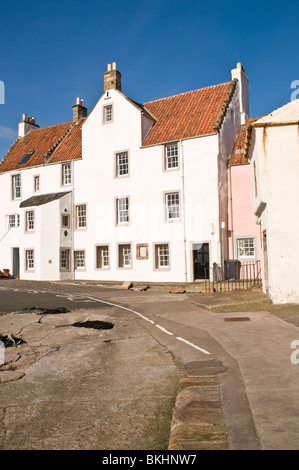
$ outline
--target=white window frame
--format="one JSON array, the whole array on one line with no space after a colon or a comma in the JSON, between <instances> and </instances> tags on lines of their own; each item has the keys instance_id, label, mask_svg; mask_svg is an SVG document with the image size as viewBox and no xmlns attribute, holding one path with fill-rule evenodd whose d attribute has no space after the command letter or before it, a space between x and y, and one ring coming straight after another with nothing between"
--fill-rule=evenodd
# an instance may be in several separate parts
<instances>
[{"instance_id":1,"label":"white window frame","mask_svg":"<svg viewBox=\"0 0 299 470\"><path fill-rule=\"evenodd\" d=\"M15 227L19 227L20 225L20 215L18 214L10 214L6 217L8 217L8 229L14 228Z\"/></svg>"},{"instance_id":2,"label":"white window frame","mask_svg":"<svg viewBox=\"0 0 299 470\"><path fill-rule=\"evenodd\" d=\"M121 269L131 269L132 267L132 244L130 243L121 243L117 245L118 249L118 268Z\"/></svg>"},{"instance_id":3,"label":"white window frame","mask_svg":"<svg viewBox=\"0 0 299 470\"><path fill-rule=\"evenodd\" d=\"M25 212L25 232L28 233L34 232L35 226L35 215L33 210L31 210Z\"/></svg>"},{"instance_id":4,"label":"white window frame","mask_svg":"<svg viewBox=\"0 0 299 470\"><path fill-rule=\"evenodd\" d=\"M40 175L34 175L33 178L33 188L34 192L39 192L40 190Z\"/></svg>"},{"instance_id":5,"label":"white window frame","mask_svg":"<svg viewBox=\"0 0 299 470\"><path fill-rule=\"evenodd\" d=\"M110 269L110 249L109 244L103 244L99 245L96 245L96 269L101 269L106 270Z\"/></svg>"},{"instance_id":6,"label":"white window frame","mask_svg":"<svg viewBox=\"0 0 299 470\"><path fill-rule=\"evenodd\" d=\"M166 216L166 220L167 222L171 222L180 221L181 219L180 195L180 191L171 191L173 192L169 192L165 193L165 202ZM175 215L177 216L172 216Z\"/></svg>"},{"instance_id":7,"label":"white window frame","mask_svg":"<svg viewBox=\"0 0 299 470\"><path fill-rule=\"evenodd\" d=\"M34 272L35 268L35 262L34 253L34 249L26 249L25 252L25 271L28 272Z\"/></svg>"},{"instance_id":8,"label":"white window frame","mask_svg":"<svg viewBox=\"0 0 299 470\"><path fill-rule=\"evenodd\" d=\"M249 261L256 260L256 240L255 236L249 236L239 237L240 236L236 237L236 248L237 258L240 260L245 260ZM240 250L244 250L245 254L240 254ZM240 242L243 242L244 246L242 247L240 246ZM253 250L253 254L249 254L249 252L252 252ZM252 242L250 245L250 241Z\"/></svg>"},{"instance_id":9,"label":"white window frame","mask_svg":"<svg viewBox=\"0 0 299 470\"><path fill-rule=\"evenodd\" d=\"M179 148L178 143L171 143L173 144L169 144L165 145L164 152L164 167L165 171L170 171L179 169Z\"/></svg>"},{"instance_id":10,"label":"white window frame","mask_svg":"<svg viewBox=\"0 0 299 470\"><path fill-rule=\"evenodd\" d=\"M122 196L124 197L120 197L116 198L116 224L119 225L126 225L130 223L129 206L130 202L129 200L129 196Z\"/></svg>"},{"instance_id":11,"label":"white window frame","mask_svg":"<svg viewBox=\"0 0 299 470\"><path fill-rule=\"evenodd\" d=\"M21 174L14 174L16 175L12 175L12 180L11 178L12 184L12 198L13 200L17 200L21 199ZM17 180L19 184L17 186L16 184Z\"/></svg>"},{"instance_id":12,"label":"white window frame","mask_svg":"<svg viewBox=\"0 0 299 470\"><path fill-rule=\"evenodd\" d=\"M79 230L85 230L87 227L87 206L84 202L83 204L78 204L75 206L76 222L76 229ZM81 214L80 212L81 210Z\"/></svg>"},{"instance_id":13,"label":"white window frame","mask_svg":"<svg viewBox=\"0 0 299 470\"><path fill-rule=\"evenodd\" d=\"M85 251L86 250L74 250L74 268L76 271L85 270L86 266Z\"/></svg>"},{"instance_id":14,"label":"white window frame","mask_svg":"<svg viewBox=\"0 0 299 470\"><path fill-rule=\"evenodd\" d=\"M126 149L126 151L117 152L115 155L115 174L116 178L121 178L129 176L129 153ZM123 162L120 162L120 158L124 158L127 160Z\"/></svg>"},{"instance_id":15,"label":"white window frame","mask_svg":"<svg viewBox=\"0 0 299 470\"><path fill-rule=\"evenodd\" d=\"M155 243L154 246L154 269L157 270L170 270L170 244L167 242L161 243Z\"/></svg>"},{"instance_id":16,"label":"white window frame","mask_svg":"<svg viewBox=\"0 0 299 470\"><path fill-rule=\"evenodd\" d=\"M72 183L72 164L70 163L65 163L63 164L62 165L62 186L70 186Z\"/></svg>"},{"instance_id":17,"label":"white window frame","mask_svg":"<svg viewBox=\"0 0 299 470\"><path fill-rule=\"evenodd\" d=\"M111 104L103 106L103 121L101 121L105 124L108 124L113 122L113 106L114 105Z\"/></svg>"},{"instance_id":18,"label":"white window frame","mask_svg":"<svg viewBox=\"0 0 299 470\"><path fill-rule=\"evenodd\" d=\"M70 248L68 248L62 247L64 248L60 248L60 271L63 272L67 272L71 270L71 255L70 257L71 252ZM68 256L64 256L65 253Z\"/></svg>"}]
</instances>

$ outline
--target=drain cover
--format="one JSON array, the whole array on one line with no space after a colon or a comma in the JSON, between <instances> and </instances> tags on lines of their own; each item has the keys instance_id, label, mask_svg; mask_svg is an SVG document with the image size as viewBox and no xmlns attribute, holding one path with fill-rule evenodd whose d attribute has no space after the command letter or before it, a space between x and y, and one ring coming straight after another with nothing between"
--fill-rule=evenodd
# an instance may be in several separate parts
<instances>
[{"instance_id":1,"label":"drain cover","mask_svg":"<svg viewBox=\"0 0 299 470\"><path fill-rule=\"evenodd\" d=\"M248 321L251 319L248 317L227 317L229 318L224 318L224 321L228 322L241 321Z\"/></svg>"},{"instance_id":2,"label":"drain cover","mask_svg":"<svg viewBox=\"0 0 299 470\"><path fill-rule=\"evenodd\" d=\"M18 338L12 335L7 335L1 336L0 334L0 340L4 345L5 348L9 347L18 346L24 344L26 344L26 342L20 338Z\"/></svg>"},{"instance_id":3,"label":"drain cover","mask_svg":"<svg viewBox=\"0 0 299 470\"><path fill-rule=\"evenodd\" d=\"M91 328L99 330L108 329L112 329L114 325L110 322L100 321L87 321L83 322L76 322L71 326L87 328Z\"/></svg>"}]
</instances>

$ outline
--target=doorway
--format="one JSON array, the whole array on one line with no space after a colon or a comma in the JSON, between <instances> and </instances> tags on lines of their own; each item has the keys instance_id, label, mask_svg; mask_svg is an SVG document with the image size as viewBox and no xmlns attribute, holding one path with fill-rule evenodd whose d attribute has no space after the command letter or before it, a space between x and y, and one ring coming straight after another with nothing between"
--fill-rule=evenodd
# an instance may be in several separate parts
<instances>
[{"instance_id":1,"label":"doorway","mask_svg":"<svg viewBox=\"0 0 299 470\"><path fill-rule=\"evenodd\" d=\"M20 271L20 265L19 252L19 248L13 248L13 253L12 272L12 276L15 278L19 277Z\"/></svg>"},{"instance_id":2,"label":"doorway","mask_svg":"<svg viewBox=\"0 0 299 470\"><path fill-rule=\"evenodd\" d=\"M198 243L192 245L193 256L194 276L194 280L209 279L209 243Z\"/></svg>"}]
</instances>

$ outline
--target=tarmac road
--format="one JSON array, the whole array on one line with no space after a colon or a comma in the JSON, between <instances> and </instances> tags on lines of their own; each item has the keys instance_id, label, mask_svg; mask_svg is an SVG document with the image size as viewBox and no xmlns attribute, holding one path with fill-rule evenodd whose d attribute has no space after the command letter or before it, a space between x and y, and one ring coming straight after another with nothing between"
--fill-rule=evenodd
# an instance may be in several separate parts
<instances>
[{"instance_id":1,"label":"tarmac road","mask_svg":"<svg viewBox=\"0 0 299 470\"><path fill-rule=\"evenodd\" d=\"M124 291L118 288L102 288L93 283L50 283L6 280L0 283L0 334L19 333L28 343L17 350L12 348L4 350L8 363L0 369L0 419L2 423L0 434L0 449L137 449L150 450L169 449L299 449L299 404L298 400L299 366L292 361L292 342L299 339L298 327L266 311L239 311L213 312L210 308L212 299L218 304L227 300L220 294L216 297L194 293L171 295L167 289L150 289L144 292ZM65 306L73 311L64 315L9 314L9 309L15 313L21 306L39 305L45 307ZM86 319L100 319L114 322L113 330L100 331L71 327L73 322ZM11 381L5 381L5 375L12 377ZM237 303L232 292L231 301Z\"/></svg>"}]
</instances>

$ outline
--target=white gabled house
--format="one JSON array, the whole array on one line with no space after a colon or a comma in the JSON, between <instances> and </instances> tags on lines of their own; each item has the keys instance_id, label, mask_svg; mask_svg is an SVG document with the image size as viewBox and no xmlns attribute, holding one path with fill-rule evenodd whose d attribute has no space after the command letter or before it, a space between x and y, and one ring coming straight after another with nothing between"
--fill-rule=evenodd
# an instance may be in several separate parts
<instances>
[{"instance_id":1,"label":"white gabled house","mask_svg":"<svg viewBox=\"0 0 299 470\"><path fill-rule=\"evenodd\" d=\"M260 227L262 246L261 252L262 258L263 287L265 292L268 292L274 303L299 303L299 286L297 278L297 273L299 262L299 220L297 215L299 202L299 188L298 184L299 170L299 98L261 118L252 123L251 137L246 144L252 172L252 183L254 190L254 212Z\"/></svg>"},{"instance_id":2,"label":"white gabled house","mask_svg":"<svg viewBox=\"0 0 299 470\"><path fill-rule=\"evenodd\" d=\"M25 279L53 280L66 279L125 280L155 282L191 282L205 277L205 270L215 263L222 264L228 255L227 225L228 217L228 191L227 164L240 127L249 116L248 81L241 63L232 72L232 79L228 82L141 104L135 103L121 92L121 76L114 62L104 75L104 93L88 116L83 100L79 99L73 107L73 121L42 128L37 127L35 119L24 115L19 127L19 137L4 158L0 167L0 178L3 197L0 210L0 269L8 268L13 275Z\"/></svg>"}]
</instances>

